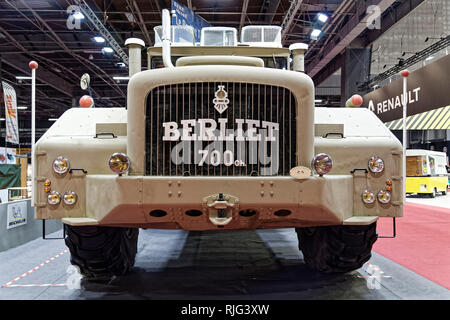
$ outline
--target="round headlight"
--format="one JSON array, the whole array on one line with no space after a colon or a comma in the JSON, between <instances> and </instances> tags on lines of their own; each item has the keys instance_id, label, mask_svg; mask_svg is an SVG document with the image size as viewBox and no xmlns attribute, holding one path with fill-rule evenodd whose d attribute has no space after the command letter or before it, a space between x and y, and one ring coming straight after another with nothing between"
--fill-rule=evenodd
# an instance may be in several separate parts
<instances>
[{"instance_id":1,"label":"round headlight","mask_svg":"<svg viewBox=\"0 0 450 320\"><path fill-rule=\"evenodd\" d=\"M60 203L61 198L60 194L56 191L51 191L49 195L47 196L47 200L50 205L56 205Z\"/></svg>"},{"instance_id":2,"label":"round headlight","mask_svg":"<svg viewBox=\"0 0 450 320\"><path fill-rule=\"evenodd\" d=\"M381 158L377 156L372 156L374 157L371 157L368 163L369 170L374 173L379 173L383 171L384 169L384 162Z\"/></svg>"},{"instance_id":3,"label":"round headlight","mask_svg":"<svg viewBox=\"0 0 450 320\"><path fill-rule=\"evenodd\" d=\"M120 175L128 171L128 170L130 166L130 161L127 155L122 153L115 153L110 157L109 162L109 168L114 172Z\"/></svg>"},{"instance_id":4,"label":"round headlight","mask_svg":"<svg viewBox=\"0 0 450 320\"><path fill-rule=\"evenodd\" d=\"M74 205L76 203L77 199L77 194L75 192L68 190L70 191L65 192L64 197L63 195L63 200L65 204L70 205Z\"/></svg>"},{"instance_id":5,"label":"round headlight","mask_svg":"<svg viewBox=\"0 0 450 320\"><path fill-rule=\"evenodd\" d=\"M375 202L376 197L374 193L368 190L364 190L362 194L362 201L367 204L371 204Z\"/></svg>"},{"instance_id":6,"label":"round headlight","mask_svg":"<svg viewBox=\"0 0 450 320\"><path fill-rule=\"evenodd\" d=\"M324 153L320 153L315 156L312 162L312 167L315 171L317 174L322 175L327 174L332 168L332 160L330 156Z\"/></svg>"},{"instance_id":7,"label":"round headlight","mask_svg":"<svg viewBox=\"0 0 450 320\"><path fill-rule=\"evenodd\" d=\"M390 192L385 190L380 190L377 196L379 202L385 204L389 203L391 199L391 194Z\"/></svg>"},{"instance_id":8,"label":"round headlight","mask_svg":"<svg viewBox=\"0 0 450 320\"><path fill-rule=\"evenodd\" d=\"M56 173L60 174L64 174L65 173L69 170L70 166L68 159L61 156L59 156L54 160L53 165L53 169Z\"/></svg>"}]
</instances>

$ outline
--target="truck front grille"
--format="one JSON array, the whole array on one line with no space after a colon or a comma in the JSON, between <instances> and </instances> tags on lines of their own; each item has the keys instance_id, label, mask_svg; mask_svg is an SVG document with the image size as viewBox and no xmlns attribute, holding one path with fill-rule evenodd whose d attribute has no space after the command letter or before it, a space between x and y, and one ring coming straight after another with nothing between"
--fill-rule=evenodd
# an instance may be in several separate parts
<instances>
[{"instance_id":1,"label":"truck front grille","mask_svg":"<svg viewBox=\"0 0 450 320\"><path fill-rule=\"evenodd\" d=\"M290 169L296 165L296 100L290 90L280 86L235 82L201 82L197 83L184 83L158 86L148 93L146 107L146 175L165 176L246 176L275 175L288 175ZM199 138L208 138L198 141L183 141L182 120L195 120L195 126L191 123L187 124L185 135L190 139L194 133ZM203 128L209 128L215 122L217 127L213 136ZM230 138L230 134L234 135L233 141L220 141L224 137ZM235 141L243 138L257 140L260 134L259 141ZM243 121L242 132L236 130ZM249 125L255 130L247 131ZM275 130L275 124L279 125L279 130ZM216 139L216 141L205 141L208 139ZM206 123L203 127L199 122ZM174 131L177 126L178 134ZM275 141L264 141L270 139Z\"/></svg>"}]
</instances>

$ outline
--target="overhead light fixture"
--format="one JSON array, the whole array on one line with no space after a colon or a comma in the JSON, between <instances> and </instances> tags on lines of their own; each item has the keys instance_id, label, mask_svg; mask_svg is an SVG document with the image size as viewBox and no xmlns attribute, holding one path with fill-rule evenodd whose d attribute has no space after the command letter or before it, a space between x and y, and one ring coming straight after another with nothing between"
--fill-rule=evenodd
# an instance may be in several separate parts
<instances>
[{"instance_id":1,"label":"overhead light fixture","mask_svg":"<svg viewBox=\"0 0 450 320\"><path fill-rule=\"evenodd\" d=\"M321 103L324 101L321 99L317 99L313 101L316 103Z\"/></svg>"},{"instance_id":2,"label":"overhead light fixture","mask_svg":"<svg viewBox=\"0 0 450 320\"><path fill-rule=\"evenodd\" d=\"M379 85L377 84L375 85L371 88L375 89L379 87Z\"/></svg>"},{"instance_id":3,"label":"overhead light fixture","mask_svg":"<svg viewBox=\"0 0 450 320\"><path fill-rule=\"evenodd\" d=\"M425 61L429 61L435 58L433 57L435 56L430 56L426 58Z\"/></svg>"},{"instance_id":4,"label":"overhead light fixture","mask_svg":"<svg viewBox=\"0 0 450 320\"><path fill-rule=\"evenodd\" d=\"M0 121L5 121L5 118L0 118Z\"/></svg>"},{"instance_id":5,"label":"overhead light fixture","mask_svg":"<svg viewBox=\"0 0 450 320\"><path fill-rule=\"evenodd\" d=\"M122 67L126 67L125 63L122 62L118 62L117 64L118 66L124 68Z\"/></svg>"},{"instance_id":6,"label":"overhead light fixture","mask_svg":"<svg viewBox=\"0 0 450 320\"><path fill-rule=\"evenodd\" d=\"M102 50L102 51L104 54L108 54L113 53L113 49L109 47L104 47Z\"/></svg>"},{"instance_id":7,"label":"overhead light fixture","mask_svg":"<svg viewBox=\"0 0 450 320\"><path fill-rule=\"evenodd\" d=\"M320 35L322 31L319 29L313 29L313 31L311 33L311 39L316 40Z\"/></svg>"},{"instance_id":8,"label":"overhead light fixture","mask_svg":"<svg viewBox=\"0 0 450 320\"><path fill-rule=\"evenodd\" d=\"M32 78L33 77L25 76L16 76L16 79L19 80L31 80Z\"/></svg>"},{"instance_id":9,"label":"overhead light fixture","mask_svg":"<svg viewBox=\"0 0 450 320\"><path fill-rule=\"evenodd\" d=\"M115 80L129 80L129 77L125 76L116 76L112 78Z\"/></svg>"},{"instance_id":10,"label":"overhead light fixture","mask_svg":"<svg viewBox=\"0 0 450 320\"><path fill-rule=\"evenodd\" d=\"M48 121L56 121L59 119L53 118L48 118Z\"/></svg>"},{"instance_id":11,"label":"overhead light fixture","mask_svg":"<svg viewBox=\"0 0 450 320\"><path fill-rule=\"evenodd\" d=\"M328 19L328 15L327 15L324 13L318 13L317 18L320 22L325 23Z\"/></svg>"},{"instance_id":12,"label":"overhead light fixture","mask_svg":"<svg viewBox=\"0 0 450 320\"><path fill-rule=\"evenodd\" d=\"M80 12L79 11L77 12L72 16L76 19L79 20L84 19L84 15Z\"/></svg>"},{"instance_id":13,"label":"overhead light fixture","mask_svg":"<svg viewBox=\"0 0 450 320\"><path fill-rule=\"evenodd\" d=\"M106 40L102 37L100 36L96 36L93 38L95 42L100 43L104 43L105 41Z\"/></svg>"},{"instance_id":14,"label":"overhead light fixture","mask_svg":"<svg viewBox=\"0 0 450 320\"><path fill-rule=\"evenodd\" d=\"M18 106L17 109L20 110L25 110L29 108L26 106Z\"/></svg>"},{"instance_id":15,"label":"overhead light fixture","mask_svg":"<svg viewBox=\"0 0 450 320\"><path fill-rule=\"evenodd\" d=\"M133 15L134 14L128 13L130 12L125 12L125 15L129 22L134 23L136 23L137 22Z\"/></svg>"}]
</instances>

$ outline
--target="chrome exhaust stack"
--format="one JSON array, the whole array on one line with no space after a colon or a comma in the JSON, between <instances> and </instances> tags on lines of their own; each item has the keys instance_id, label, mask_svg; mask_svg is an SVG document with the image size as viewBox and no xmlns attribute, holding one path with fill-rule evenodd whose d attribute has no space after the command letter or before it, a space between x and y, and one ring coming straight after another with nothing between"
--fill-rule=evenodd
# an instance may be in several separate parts
<instances>
[{"instance_id":1,"label":"chrome exhaust stack","mask_svg":"<svg viewBox=\"0 0 450 320\"><path fill-rule=\"evenodd\" d=\"M173 68L175 66L172 64L171 57L171 29L170 14L168 9L163 9L162 12L162 39L161 37L162 43L162 55L164 66L169 68Z\"/></svg>"}]
</instances>

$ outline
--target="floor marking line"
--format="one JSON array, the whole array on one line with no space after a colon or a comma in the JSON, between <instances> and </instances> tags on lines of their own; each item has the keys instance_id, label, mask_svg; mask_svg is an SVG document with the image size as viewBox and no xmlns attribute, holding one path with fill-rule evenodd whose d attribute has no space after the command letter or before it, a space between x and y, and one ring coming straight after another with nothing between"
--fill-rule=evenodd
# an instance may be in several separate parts
<instances>
[{"instance_id":1,"label":"floor marking line","mask_svg":"<svg viewBox=\"0 0 450 320\"><path fill-rule=\"evenodd\" d=\"M58 284L16 284L8 285L7 287L11 288L14 287L53 287L60 286L64 286L68 285L64 283L60 283Z\"/></svg>"},{"instance_id":2,"label":"floor marking line","mask_svg":"<svg viewBox=\"0 0 450 320\"><path fill-rule=\"evenodd\" d=\"M69 251L70 250L66 249L64 250L53 257L49 259L37 266L24 273L13 280L10 281L2 286L3 287L22 286L31 286L29 285L13 285L13 283L21 279L30 274L34 271L38 270L40 268L45 265ZM49 284L45 285L48 286L48 285Z\"/></svg>"}]
</instances>

